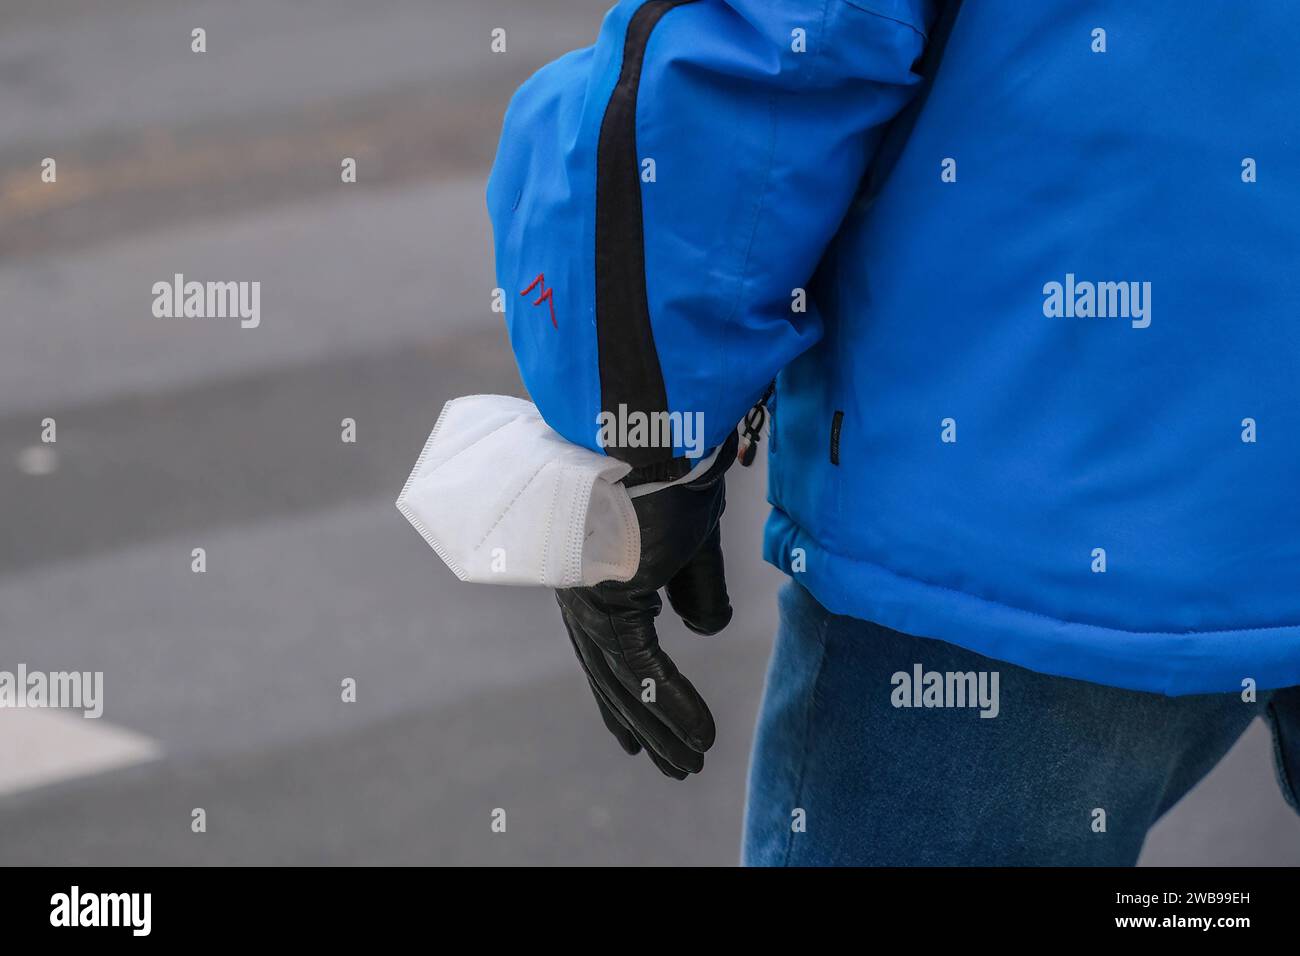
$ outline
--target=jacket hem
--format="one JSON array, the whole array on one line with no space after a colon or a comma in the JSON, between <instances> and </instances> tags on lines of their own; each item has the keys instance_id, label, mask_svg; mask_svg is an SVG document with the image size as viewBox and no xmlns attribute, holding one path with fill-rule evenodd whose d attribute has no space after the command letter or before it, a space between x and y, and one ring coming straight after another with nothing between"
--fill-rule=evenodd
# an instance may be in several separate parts
<instances>
[{"instance_id":1,"label":"jacket hem","mask_svg":"<svg viewBox=\"0 0 1300 956\"><path fill-rule=\"evenodd\" d=\"M1261 690L1300 684L1300 625L1178 633L1130 631L1059 619L903 576L879 565L829 551L781 509L774 507L766 525L764 559L794 577L831 613L865 620L911 635L943 640L988 657L1042 673L1128 689L1176 696L1204 693L1240 692L1247 677ZM793 570L793 550L803 549L802 571Z\"/></svg>"}]
</instances>

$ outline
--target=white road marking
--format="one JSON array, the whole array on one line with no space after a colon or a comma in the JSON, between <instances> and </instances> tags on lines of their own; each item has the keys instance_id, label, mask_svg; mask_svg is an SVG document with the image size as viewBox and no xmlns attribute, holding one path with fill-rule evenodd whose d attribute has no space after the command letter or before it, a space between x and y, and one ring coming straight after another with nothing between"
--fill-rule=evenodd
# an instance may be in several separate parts
<instances>
[{"instance_id":1,"label":"white road marking","mask_svg":"<svg viewBox=\"0 0 1300 956\"><path fill-rule=\"evenodd\" d=\"M161 750L153 740L100 719L85 719L79 712L3 707L0 711L0 796L156 759L161 756Z\"/></svg>"}]
</instances>

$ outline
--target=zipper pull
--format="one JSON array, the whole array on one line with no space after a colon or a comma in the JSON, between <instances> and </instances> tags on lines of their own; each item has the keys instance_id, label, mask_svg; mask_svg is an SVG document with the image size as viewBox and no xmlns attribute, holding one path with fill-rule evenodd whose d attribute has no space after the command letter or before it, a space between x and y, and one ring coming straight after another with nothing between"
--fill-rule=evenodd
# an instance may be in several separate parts
<instances>
[{"instance_id":1,"label":"zipper pull","mask_svg":"<svg viewBox=\"0 0 1300 956\"><path fill-rule=\"evenodd\" d=\"M742 434L737 451L737 460L743 468L751 466L756 456L758 444L760 440L762 429L767 418L767 403L776 387L774 379L767 387L758 402L746 413L742 426Z\"/></svg>"}]
</instances>

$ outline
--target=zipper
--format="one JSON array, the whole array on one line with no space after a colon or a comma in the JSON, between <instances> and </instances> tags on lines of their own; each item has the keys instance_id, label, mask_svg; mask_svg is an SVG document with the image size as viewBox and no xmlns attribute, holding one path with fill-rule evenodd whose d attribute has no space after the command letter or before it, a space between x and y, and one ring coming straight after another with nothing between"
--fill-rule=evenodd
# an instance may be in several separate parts
<instances>
[{"instance_id":1,"label":"zipper","mask_svg":"<svg viewBox=\"0 0 1300 956\"><path fill-rule=\"evenodd\" d=\"M775 386L775 379L767 385L763 394L747 413L741 426L741 437L737 451L737 459L743 468L751 466L755 458L763 427L769 414L767 405L773 394Z\"/></svg>"}]
</instances>

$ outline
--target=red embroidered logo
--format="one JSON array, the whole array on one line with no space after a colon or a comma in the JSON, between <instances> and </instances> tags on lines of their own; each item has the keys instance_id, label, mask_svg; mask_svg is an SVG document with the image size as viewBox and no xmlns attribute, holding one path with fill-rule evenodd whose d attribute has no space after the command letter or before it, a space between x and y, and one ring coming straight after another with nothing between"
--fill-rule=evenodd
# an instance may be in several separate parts
<instances>
[{"instance_id":1,"label":"red embroidered logo","mask_svg":"<svg viewBox=\"0 0 1300 956\"><path fill-rule=\"evenodd\" d=\"M521 296L527 296L536 288L541 287L538 297L532 304L538 306L545 302L549 303L550 315L553 326L558 329L553 298L553 290L545 285L544 273L539 273L535 280L525 289L520 292Z\"/></svg>"}]
</instances>

